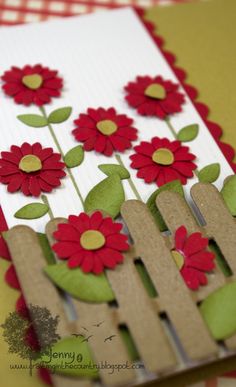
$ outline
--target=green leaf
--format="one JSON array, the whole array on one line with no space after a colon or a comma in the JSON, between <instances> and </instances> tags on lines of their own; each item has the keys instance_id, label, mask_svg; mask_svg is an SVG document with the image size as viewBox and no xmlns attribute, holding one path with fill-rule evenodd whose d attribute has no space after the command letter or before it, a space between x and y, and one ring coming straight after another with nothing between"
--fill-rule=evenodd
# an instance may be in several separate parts
<instances>
[{"instance_id":1,"label":"green leaf","mask_svg":"<svg viewBox=\"0 0 236 387\"><path fill-rule=\"evenodd\" d=\"M31 203L24 206L15 213L14 215L16 218L25 219L35 219L39 218L43 216L49 211L49 207L45 204L41 203Z\"/></svg>"},{"instance_id":2,"label":"green leaf","mask_svg":"<svg viewBox=\"0 0 236 387\"><path fill-rule=\"evenodd\" d=\"M69 269L66 262L61 264L58 264L46 266L44 270L51 280L60 288L67 292L74 297L79 299L83 301L89 302L100 303L112 301L114 300L114 295L105 274L97 275L90 273L85 273L79 268Z\"/></svg>"},{"instance_id":3,"label":"green leaf","mask_svg":"<svg viewBox=\"0 0 236 387\"><path fill-rule=\"evenodd\" d=\"M65 163L68 168L73 168L78 166L83 162L84 158L84 151L82 146L80 145L77 146L68 151L64 157L64 161Z\"/></svg>"},{"instance_id":4,"label":"green leaf","mask_svg":"<svg viewBox=\"0 0 236 387\"><path fill-rule=\"evenodd\" d=\"M209 165L208 165L202 169L197 173L197 176L200 182L208 183L212 183L216 181L218 178L220 174L220 164L218 163L214 163Z\"/></svg>"},{"instance_id":5,"label":"green leaf","mask_svg":"<svg viewBox=\"0 0 236 387\"><path fill-rule=\"evenodd\" d=\"M61 339L55 344L51 348L49 353L41 356L40 361L47 368L55 370L56 373L68 376L79 377L98 378L98 371L93 360L91 351L90 350L88 342L83 341L85 337L81 336L75 337L74 336Z\"/></svg>"},{"instance_id":6,"label":"green leaf","mask_svg":"<svg viewBox=\"0 0 236 387\"><path fill-rule=\"evenodd\" d=\"M140 355L139 354L136 346L130 333L128 329L125 325L120 325L119 328L121 336L124 342L129 355L131 361L136 361L140 359Z\"/></svg>"},{"instance_id":7,"label":"green leaf","mask_svg":"<svg viewBox=\"0 0 236 387\"><path fill-rule=\"evenodd\" d=\"M114 174L118 174L121 180L122 179L128 179L130 178L130 174L128 170L124 167L120 165L116 164L101 164L103 165L99 165L98 167L105 175L110 176Z\"/></svg>"},{"instance_id":8,"label":"green leaf","mask_svg":"<svg viewBox=\"0 0 236 387\"><path fill-rule=\"evenodd\" d=\"M191 124L193 125L189 125L181 129L177 135L177 139L182 142L188 142L193 140L197 137L199 130L199 125L197 124Z\"/></svg>"},{"instance_id":9,"label":"green leaf","mask_svg":"<svg viewBox=\"0 0 236 387\"><path fill-rule=\"evenodd\" d=\"M209 295L202 303L200 306L200 310L205 321L213 337L217 340L223 340L230 337L236 333L236 281L225 285Z\"/></svg>"},{"instance_id":10,"label":"green leaf","mask_svg":"<svg viewBox=\"0 0 236 387\"><path fill-rule=\"evenodd\" d=\"M148 272L147 272L146 268L142 262L143 261L138 260L136 261L135 262L135 266L139 274L143 284L148 294L151 298L153 298L157 297L157 293L152 281L150 277Z\"/></svg>"},{"instance_id":11,"label":"green leaf","mask_svg":"<svg viewBox=\"0 0 236 387\"><path fill-rule=\"evenodd\" d=\"M175 180L162 186L152 193L147 202L147 206L152 214L155 220L158 227L159 227L160 231L164 231L168 229L162 217L160 212L157 207L155 202L157 197L161 192L166 191L170 191L178 193L184 198L184 193L183 188L179 180Z\"/></svg>"},{"instance_id":12,"label":"green leaf","mask_svg":"<svg viewBox=\"0 0 236 387\"><path fill-rule=\"evenodd\" d=\"M72 110L72 108L70 107L65 107L57 109L50 113L49 117L48 118L48 122L50 123L54 123L56 124L61 123L65 121L70 117Z\"/></svg>"},{"instance_id":13,"label":"green leaf","mask_svg":"<svg viewBox=\"0 0 236 387\"><path fill-rule=\"evenodd\" d=\"M223 187L221 193L226 204L229 210L233 216L236 216L236 175L228 177Z\"/></svg>"},{"instance_id":14,"label":"green leaf","mask_svg":"<svg viewBox=\"0 0 236 387\"><path fill-rule=\"evenodd\" d=\"M44 256L46 260L49 265L55 264L55 258L50 246L50 245L46 236L44 233L37 233L37 234L41 248L42 248Z\"/></svg>"},{"instance_id":15,"label":"green leaf","mask_svg":"<svg viewBox=\"0 0 236 387\"><path fill-rule=\"evenodd\" d=\"M88 194L85 200L84 206L87 213L97 210L101 210L107 213L114 218L119 215L121 206L125 199L124 189L121 183L120 178L117 174L115 174L108 177L104 180L99 183L94 187L92 189Z\"/></svg>"},{"instance_id":16,"label":"green leaf","mask_svg":"<svg viewBox=\"0 0 236 387\"><path fill-rule=\"evenodd\" d=\"M39 128L40 127L44 127L48 125L47 119L43 116L42 116L35 114L25 114L23 115L18 115L17 118L23 123L31 127Z\"/></svg>"}]
</instances>

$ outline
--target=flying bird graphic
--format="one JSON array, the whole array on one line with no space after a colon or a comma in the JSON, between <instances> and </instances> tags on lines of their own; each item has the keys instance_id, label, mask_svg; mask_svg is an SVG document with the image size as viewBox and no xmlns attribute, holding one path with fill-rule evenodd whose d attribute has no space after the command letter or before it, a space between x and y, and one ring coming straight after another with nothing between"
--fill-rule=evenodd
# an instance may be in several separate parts
<instances>
[{"instance_id":1,"label":"flying bird graphic","mask_svg":"<svg viewBox=\"0 0 236 387\"><path fill-rule=\"evenodd\" d=\"M100 324L101 326L104 322L103 320L102 322L95 324L92 326L99 327L100 327Z\"/></svg>"},{"instance_id":2,"label":"flying bird graphic","mask_svg":"<svg viewBox=\"0 0 236 387\"><path fill-rule=\"evenodd\" d=\"M104 342L111 341L112 341L113 338L117 336L116 335L112 335L110 336L106 338L105 338Z\"/></svg>"},{"instance_id":3,"label":"flying bird graphic","mask_svg":"<svg viewBox=\"0 0 236 387\"><path fill-rule=\"evenodd\" d=\"M91 335L81 341L81 343L86 342L90 341L88 340L94 335Z\"/></svg>"},{"instance_id":4,"label":"flying bird graphic","mask_svg":"<svg viewBox=\"0 0 236 387\"><path fill-rule=\"evenodd\" d=\"M84 327L81 328L88 332L88 329Z\"/></svg>"}]
</instances>

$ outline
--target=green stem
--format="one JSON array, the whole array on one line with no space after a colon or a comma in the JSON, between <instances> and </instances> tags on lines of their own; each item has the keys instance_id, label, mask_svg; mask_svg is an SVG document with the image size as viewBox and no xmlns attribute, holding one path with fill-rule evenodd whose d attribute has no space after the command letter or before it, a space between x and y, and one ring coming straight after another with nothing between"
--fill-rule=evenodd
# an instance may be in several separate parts
<instances>
[{"instance_id":1,"label":"green stem","mask_svg":"<svg viewBox=\"0 0 236 387\"><path fill-rule=\"evenodd\" d=\"M128 179L127 179L131 189L132 189L132 190L134 194L137 199L138 200L142 201L142 199L138 191L137 190L137 189L132 180L131 177ZM121 166L125 168L125 166L120 156L121 155L116 154L115 156L117 161Z\"/></svg>"},{"instance_id":2,"label":"green stem","mask_svg":"<svg viewBox=\"0 0 236 387\"><path fill-rule=\"evenodd\" d=\"M41 195L41 199L44 204L48 206L49 209L48 213L51 220L54 219L54 216L50 206L49 203L48 199L46 195Z\"/></svg>"},{"instance_id":3,"label":"green stem","mask_svg":"<svg viewBox=\"0 0 236 387\"><path fill-rule=\"evenodd\" d=\"M171 123L169 118L165 118L167 119L165 120L168 127L175 139L177 139L177 133L176 133L174 128Z\"/></svg>"},{"instance_id":4,"label":"green stem","mask_svg":"<svg viewBox=\"0 0 236 387\"><path fill-rule=\"evenodd\" d=\"M78 186L72 173L69 167L68 169L67 167L67 171L70 178L74 187L79 198L84 209L84 201Z\"/></svg>"},{"instance_id":5,"label":"green stem","mask_svg":"<svg viewBox=\"0 0 236 387\"><path fill-rule=\"evenodd\" d=\"M62 149L58 141L52 126L48 121L48 118L44 107L43 106L39 107L39 108L41 112L47 121L48 123L47 125L50 133L55 144L57 148L63 159L64 159L64 154ZM66 167L68 175L70 178L76 192L79 197L80 200L83 207L84 209L84 201L78 186L72 173L70 169L71 168Z\"/></svg>"},{"instance_id":6,"label":"green stem","mask_svg":"<svg viewBox=\"0 0 236 387\"><path fill-rule=\"evenodd\" d=\"M177 139L177 134L175 130L170 121L169 117L168 116L165 120L168 127L175 139ZM198 169L195 169L193 172L196 177L198 178L198 173L199 173Z\"/></svg>"}]
</instances>

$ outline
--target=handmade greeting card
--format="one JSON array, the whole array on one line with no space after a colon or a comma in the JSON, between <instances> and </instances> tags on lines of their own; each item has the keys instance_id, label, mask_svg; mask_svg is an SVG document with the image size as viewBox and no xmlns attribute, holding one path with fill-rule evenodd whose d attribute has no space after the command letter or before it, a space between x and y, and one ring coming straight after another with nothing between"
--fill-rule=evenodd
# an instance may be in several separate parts
<instances>
[{"instance_id":1,"label":"handmade greeting card","mask_svg":"<svg viewBox=\"0 0 236 387\"><path fill-rule=\"evenodd\" d=\"M231 146L221 142L221 127L207 119L207 106L196 102L196 89L186 83L184 70L175 67L175 57L164 49L162 38L155 33L151 24L145 20L141 11L126 8L108 12L34 25L2 29L0 49L4 54L1 61L1 103L0 116L1 138L0 176L1 224L0 256L11 262L5 274L6 282L20 293L15 311L0 325L10 352L27 361L30 375L38 369L46 382L58 387L74 387L160 385L176 386L182 376L195 375L207 367L211 370L236 359L235 254L236 250L235 197L236 185L234 152Z\"/></svg>"}]
</instances>

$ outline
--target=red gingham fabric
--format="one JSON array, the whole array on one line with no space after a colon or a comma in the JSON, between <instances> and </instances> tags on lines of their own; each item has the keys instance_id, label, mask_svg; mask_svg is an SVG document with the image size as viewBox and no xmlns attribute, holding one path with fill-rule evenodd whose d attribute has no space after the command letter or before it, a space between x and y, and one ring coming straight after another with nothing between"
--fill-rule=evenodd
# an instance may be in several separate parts
<instances>
[{"instance_id":1,"label":"red gingham fabric","mask_svg":"<svg viewBox=\"0 0 236 387\"><path fill-rule=\"evenodd\" d=\"M31 22L34 22L63 17L87 13L108 9L111 9L127 5L130 5L142 7L148 7L161 4L162 5L192 1L190 0L0 0L0 25L13 25Z\"/></svg>"}]
</instances>

